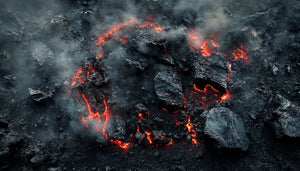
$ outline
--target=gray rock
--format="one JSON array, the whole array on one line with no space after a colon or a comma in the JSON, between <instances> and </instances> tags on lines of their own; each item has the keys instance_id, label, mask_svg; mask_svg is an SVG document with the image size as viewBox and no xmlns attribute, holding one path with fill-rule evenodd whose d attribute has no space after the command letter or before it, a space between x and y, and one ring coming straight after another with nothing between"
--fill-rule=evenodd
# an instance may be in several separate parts
<instances>
[{"instance_id":1,"label":"gray rock","mask_svg":"<svg viewBox=\"0 0 300 171\"><path fill-rule=\"evenodd\" d=\"M125 128L125 124L124 120L119 117L112 117L110 120L110 122L108 128L106 130L106 134L107 132L108 136L114 139L125 139L125 137L124 137L126 132Z\"/></svg>"},{"instance_id":2,"label":"gray rock","mask_svg":"<svg viewBox=\"0 0 300 171\"><path fill-rule=\"evenodd\" d=\"M54 57L54 55L50 48L49 48L42 42L33 42L31 45L31 51L32 57L40 64L38 65L43 65L43 63L49 59L53 59Z\"/></svg>"},{"instance_id":3,"label":"gray rock","mask_svg":"<svg viewBox=\"0 0 300 171\"><path fill-rule=\"evenodd\" d=\"M275 103L277 106L273 111L273 115L276 119L272 123L274 129L278 138L283 137L281 136L296 137L300 137L300 107L292 103L281 95L277 95L275 99Z\"/></svg>"},{"instance_id":4,"label":"gray rock","mask_svg":"<svg viewBox=\"0 0 300 171\"><path fill-rule=\"evenodd\" d=\"M87 80L96 86L100 86L104 84L105 80L102 74L101 74L94 72L92 73L91 73L87 79Z\"/></svg>"},{"instance_id":5,"label":"gray rock","mask_svg":"<svg viewBox=\"0 0 300 171\"><path fill-rule=\"evenodd\" d=\"M215 107L208 111L204 112L204 114L206 117L204 132L207 135L216 142L218 148L233 149L240 149L244 151L247 150L249 142L246 133L243 120L236 114L227 108L223 107Z\"/></svg>"},{"instance_id":6,"label":"gray rock","mask_svg":"<svg viewBox=\"0 0 300 171\"><path fill-rule=\"evenodd\" d=\"M140 103L139 103L135 105L135 109L136 108L138 112L145 114L147 114L148 110L146 106L144 104Z\"/></svg>"},{"instance_id":7,"label":"gray rock","mask_svg":"<svg viewBox=\"0 0 300 171\"><path fill-rule=\"evenodd\" d=\"M29 93L34 101L39 102L41 102L47 99L52 97L53 95L53 91L51 91L45 92L39 89L28 88L29 92Z\"/></svg>"},{"instance_id":8,"label":"gray rock","mask_svg":"<svg viewBox=\"0 0 300 171\"><path fill-rule=\"evenodd\" d=\"M159 100L165 105L169 107L182 107L183 105L183 97L181 79L177 72L177 70L173 68L169 67L165 67L165 70L162 71L158 73L157 74L154 79L154 84L155 92Z\"/></svg>"},{"instance_id":9,"label":"gray rock","mask_svg":"<svg viewBox=\"0 0 300 171\"><path fill-rule=\"evenodd\" d=\"M31 163L35 164L39 164L46 160L47 156L42 154L38 154L34 156L33 156L30 161L31 161Z\"/></svg>"},{"instance_id":10,"label":"gray rock","mask_svg":"<svg viewBox=\"0 0 300 171\"><path fill-rule=\"evenodd\" d=\"M229 69L224 60L224 56L222 54L218 53L212 53L210 57L208 58L198 56L193 64L194 78L203 80L212 81L219 84L221 86L225 89L226 89L227 85L226 86L225 80L229 72Z\"/></svg>"},{"instance_id":11,"label":"gray rock","mask_svg":"<svg viewBox=\"0 0 300 171\"><path fill-rule=\"evenodd\" d=\"M132 58L127 57L129 58L125 58L125 60L128 64L133 66L138 69L142 71L144 71L147 66L148 66L146 62L147 61L145 61L142 59L135 58L131 57Z\"/></svg>"}]
</instances>

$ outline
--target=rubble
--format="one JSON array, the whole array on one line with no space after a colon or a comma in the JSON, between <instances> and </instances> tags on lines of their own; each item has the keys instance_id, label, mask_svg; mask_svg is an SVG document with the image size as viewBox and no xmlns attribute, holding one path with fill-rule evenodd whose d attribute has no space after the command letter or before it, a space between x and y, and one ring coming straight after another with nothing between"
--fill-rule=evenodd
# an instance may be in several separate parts
<instances>
[{"instance_id":1,"label":"rubble","mask_svg":"<svg viewBox=\"0 0 300 171\"><path fill-rule=\"evenodd\" d=\"M295 105L290 101L282 96L278 94L277 94L274 100L274 103L276 106L273 111L273 118L272 125L274 129L277 136L278 137L289 136L287 137L299 138L300 136L300 107Z\"/></svg>"},{"instance_id":2,"label":"rubble","mask_svg":"<svg viewBox=\"0 0 300 171\"><path fill-rule=\"evenodd\" d=\"M108 136L114 139L117 139L122 140L126 138L124 137L126 129L125 128L125 123L121 118L117 117L112 117L110 121L112 121L108 124L110 124L108 130L107 128L107 132L106 132Z\"/></svg>"}]
</instances>

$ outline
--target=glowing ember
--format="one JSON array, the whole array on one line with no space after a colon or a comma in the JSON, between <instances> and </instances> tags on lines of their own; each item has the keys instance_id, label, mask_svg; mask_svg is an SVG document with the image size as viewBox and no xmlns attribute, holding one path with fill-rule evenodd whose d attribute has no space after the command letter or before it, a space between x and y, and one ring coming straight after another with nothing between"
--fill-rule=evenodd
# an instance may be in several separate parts
<instances>
[{"instance_id":1,"label":"glowing ember","mask_svg":"<svg viewBox=\"0 0 300 171\"><path fill-rule=\"evenodd\" d=\"M248 53L247 50L248 52L247 48L244 48L241 44L241 46L234 50L233 49L232 55L234 56L234 60L236 60L240 59L244 60L248 63L250 63L250 61L249 61L247 53Z\"/></svg>"},{"instance_id":2,"label":"glowing ember","mask_svg":"<svg viewBox=\"0 0 300 171\"><path fill-rule=\"evenodd\" d=\"M194 98L194 101L197 103L193 105L197 105L201 104L202 107L206 109L208 109L212 104L217 103L220 101L220 97L222 96L222 93L221 93L211 85L207 84L204 88L203 90L198 89L195 84L194 84L192 89L190 93L190 97Z\"/></svg>"},{"instance_id":3,"label":"glowing ember","mask_svg":"<svg viewBox=\"0 0 300 171\"><path fill-rule=\"evenodd\" d=\"M137 28L151 27L156 31L162 31L162 30L161 26L155 25L154 23L150 22L145 22L144 24L140 25L137 26Z\"/></svg>"},{"instance_id":4,"label":"glowing ember","mask_svg":"<svg viewBox=\"0 0 300 171\"><path fill-rule=\"evenodd\" d=\"M97 41L96 45L101 45L115 33L121 29L123 27L128 26L134 23L136 23L138 22L134 19L133 19L129 21L124 23L118 24L112 28L107 32L104 34L98 37L98 43Z\"/></svg>"},{"instance_id":5,"label":"glowing ember","mask_svg":"<svg viewBox=\"0 0 300 171\"><path fill-rule=\"evenodd\" d=\"M96 58L97 59L104 57L103 56L103 52L101 51Z\"/></svg>"},{"instance_id":6,"label":"glowing ember","mask_svg":"<svg viewBox=\"0 0 300 171\"><path fill-rule=\"evenodd\" d=\"M219 49L219 45L213 40L206 40L202 41L197 34L195 30L191 30L188 35L190 40L188 43L190 47L190 50L195 51L199 53L204 56L211 56L211 54L212 52L216 52L216 49Z\"/></svg>"},{"instance_id":7,"label":"glowing ember","mask_svg":"<svg viewBox=\"0 0 300 171\"><path fill-rule=\"evenodd\" d=\"M170 146L174 144L172 137L169 142L166 146Z\"/></svg>"},{"instance_id":8,"label":"glowing ember","mask_svg":"<svg viewBox=\"0 0 300 171\"><path fill-rule=\"evenodd\" d=\"M128 150L129 146L133 143L128 142L126 143L119 140L112 140L111 138L110 142L117 145L119 147L125 150Z\"/></svg>"},{"instance_id":9,"label":"glowing ember","mask_svg":"<svg viewBox=\"0 0 300 171\"><path fill-rule=\"evenodd\" d=\"M82 73L82 68L81 66L78 70L73 76L71 84L71 87L75 86L77 83L78 82L82 82L80 83L84 84L84 82L81 77L81 76L83 72Z\"/></svg>"},{"instance_id":10,"label":"glowing ember","mask_svg":"<svg viewBox=\"0 0 300 171\"><path fill-rule=\"evenodd\" d=\"M193 123L191 121L190 117L188 117L188 121L186 125L185 126L188 130L187 129L187 134L191 136L192 138L192 144L199 145L201 144L197 141L196 136L197 138L196 132L194 128Z\"/></svg>"},{"instance_id":11,"label":"glowing ember","mask_svg":"<svg viewBox=\"0 0 300 171\"><path fill-rule=\"evenodd\" d=\"M221 98L220 104L221 103L224 101L229 99L230 98L230 94L228 93L224 94Z\"/></svg>"},{"instance_id":12,"label":"glowing ember","mask_svg":"<svg viewBox=\"0 0 300 171\"><path fill-rule=\"evenodd\" d=\"M228 64L229 72L225 79L225 83L227 84L227 82L230 77L232 73L232 68L231 64Z\"/></svg>"},{"instance_id":13,"label":"glowing ember","mask_svg":"<svg viewBox=\"0 0 300 171\"><path fill-rule=\"evenodd\" d=\"M151 137L151 133L149 131L145 131L146 137L147 135L147 139L149 143L149 144L153 144L152 138Z\"/></svg>"}]
</instances>

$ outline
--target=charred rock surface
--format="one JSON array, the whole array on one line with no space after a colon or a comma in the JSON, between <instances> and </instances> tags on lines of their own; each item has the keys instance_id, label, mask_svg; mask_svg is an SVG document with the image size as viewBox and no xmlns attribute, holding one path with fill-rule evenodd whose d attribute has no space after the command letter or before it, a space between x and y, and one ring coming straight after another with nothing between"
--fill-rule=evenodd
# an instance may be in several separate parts
<instances>
[{"instance_id":1,"label":"charred rock surface","mask_svg":"<svg viewBox=\"0 0 300 171\"><path fill-rule=\"evenodd\" d=\"M204 133L214 140L215 140L217 145L215 146L218 148L229 148L236 149L247 150L249 143L249 141L247 137L245 128L243 120L236 114L231 111L227 108L221 107L215 107L204 113L206 120L205 124Z\"/></svg>"},{"instance_id":2,"label":"charred rock surface","mask_svg":"<svg viewBox=\"0 0 300 171\"><path fill-rule=\"evenodd\" d=\"M183 95L183 91L181 83L181 79L175 68L168 67L163 69L163 71L157 73L157 74L154 78L154 84L155 92L159 100L166 106L177 108L177 109L183 107L183 98L182 100Z\"/></svg>"},{"instance_id":3,"label":"charred rock surface","mask_svg":"<svg viewBox=\"0 0 300 171\"><path fill-rule=\"evenodd\" d=\"M290 137L299 138L300 134L299 132L300 128L300 112L300 108L294 104L293 104L288 100L280 95L276 95L274 103L276 107L273 111L273 120L272 124L277 136L279 137L286 136Z\"/></svg>"}]
</instances>

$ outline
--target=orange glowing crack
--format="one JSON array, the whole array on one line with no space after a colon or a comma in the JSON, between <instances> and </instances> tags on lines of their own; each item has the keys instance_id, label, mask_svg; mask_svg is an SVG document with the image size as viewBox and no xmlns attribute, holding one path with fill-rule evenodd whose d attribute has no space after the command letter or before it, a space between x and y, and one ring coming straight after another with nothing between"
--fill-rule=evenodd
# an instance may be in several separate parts
<instances>
[{"instance_id":1,"label":"orange glowing crack","mask_svg":"<svg viewBox=\"0 0 300 171\"><path fill-rule=\"evenodd\" d=\"M107 138L109 138L108 137L105 131L106 131L106 127L108 123L111 116L111 115L108 110L108 106L106 102L105 97L104 96L103 101L105 108L104 112L101 114L98 112L93 112L90 104L84 93L82 93L81 96L85 102L88 110L88 116L86 117L82 117L82 120L84 124L88 124L87 119L93 120L95 123L94 128L99 131Z\"/></svg>"},{"instance_id":2,"label":"orange glowing crack","mask_svg":"<svg viewBox=\"0 0 300 171\"><path fill-rule=\"evenodd\" d=\"M219 91L217 90L212 86L208 84L207 84L203 90L198 89L194 83L193 88L193 89L201 93L206 93L208 90L208 88L212 89L213 91L219 93Z\"/></svg>"},{"instance_id":3,"label":"orange glowing crack","mask_svg":"<svg viewBox=\"0 0 300 171\"><path fill-rule=\"evenodd\" d=\"M112 28L107 32L104 34L100 36L98 36L98 40L96 44L97 45L101 45L115 33L121 29L122 27L129 26L131 24L136 23L138 22L134 19L132 19L129 21L124 23L118 24Z\"/></svg>"},{"instance_id":4,"label":"orange glowing crack","mask_svg":"<svg viewBox=\"0 0 300 171\"><path fill-rule=\"evenodd\" d=\"M156 31L162 31L162 30L161 26L156 25L152 22L144 22L146 23L137 26L137 28L151 27Z\"/></svg>"},{"instance_id":5,"label":"orange glowing crack","mask_svg":"<svg viewBox=\"0 0 300 171\"><path fill-rule=\"evenodd\" d=\"M245 62L249 64L250 62L248 58L248 54L247 56L248 51L246 47L245 49L241 44L241 46L234 50L233 49L232 55L234 56L234 60L236 60L241 59L247 61Z\"/></svg>"},{"instance_id":6,"label":"orange glowing crack","mask_svg":"<svg viewBox=\"0 0 300 171\"><path fill-rule=\"evenodd\" d=\"M81 66L73 76L72 78L71 87L75 86L77 83L78 82L82 82L80 83L84 84L84 82L81 77L81 76L83 72L82 73L82 68Z\"/></svg>"},{"instance_id":7,"label":"orange glowing crack","mask_svg":"<svg viewBox=\"0 0 300 171\"><path fill-rule=\"evenodd\" d=\"M201 144L197 141L196 136L197 138L196 132L194 128L193 123L191 121L190 117L188 117L188 121L186 125L184 126L188 129L187 131L187 135L190 135L192 138L192 143L196 145L197 145Z\"/></svg>"},{"instance_id":8,"label":"orange glowing crack","mask_svg":"<svg viewBox=\"0 0 300 171\"><path fill-rule=\"evenodd\" d=\"M146 137L147 135L147 139L149 142L149 144L153 144L153 142L151 138L151 133L147 131L145 131Z\"/></svg>"},{"instance_id":9,"label":"orange glowing crack","mask_svg":"<svg viewBox=\"0 0 300 171\"><path fill-rule=\"evenodd\" d=\"M110 142L117 145L119 147L125 150L128 150L129 146L133 143L128 142L126 143L119 140L112 140L111 138Z\"/></svg>"}]
</instances>

